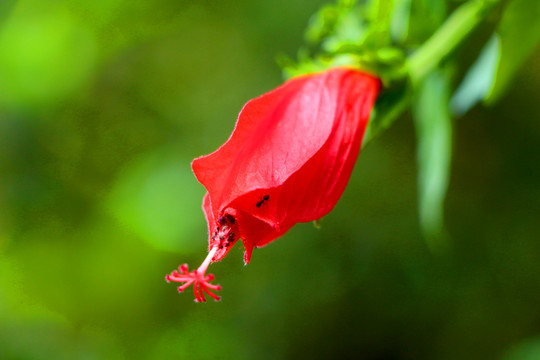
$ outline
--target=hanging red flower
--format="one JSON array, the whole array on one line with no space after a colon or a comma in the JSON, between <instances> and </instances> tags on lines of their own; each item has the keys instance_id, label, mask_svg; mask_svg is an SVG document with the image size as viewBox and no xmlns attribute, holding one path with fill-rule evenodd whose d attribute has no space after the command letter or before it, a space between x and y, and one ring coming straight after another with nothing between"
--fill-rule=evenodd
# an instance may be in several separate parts
<instances>
[{"instance_id":1,"label":"hanging red flower","mask_svg":"<svg viewBox=\"0 0 540 360\"><path fill-rule=\"evenodd\" d=\"M213 153L193 160L192 167L195 175L208 191L202 202L209 233L209 254L200 267L191 273L185 264L165 277L169 281L184 282L177 290L182 291L193 283L196 301L205 301L204 293L220 300L211 290L220 290L220 286L209 284L213 279L213 275L205 275L208 265L223 258L239 238L245 246L244 263L249 263L254 247L262 247L284 234L296 223L313 221L320 218L332 210L345 188L358 155L371 110L380 88L380 80L373 76L352 68L334 68L323 72L293 78L277 88L248 102L240 112L236 126L229 140Z\"/></svg>"}]
</instances>

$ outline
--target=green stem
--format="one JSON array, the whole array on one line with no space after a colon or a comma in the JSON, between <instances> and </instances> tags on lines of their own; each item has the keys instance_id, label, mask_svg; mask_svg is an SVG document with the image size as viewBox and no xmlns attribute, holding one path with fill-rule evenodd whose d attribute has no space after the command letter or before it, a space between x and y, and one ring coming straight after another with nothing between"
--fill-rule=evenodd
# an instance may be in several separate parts
<instances>
[{"instance_id":1,"label":"green stem","mask_svg":"<svg viewBox=\"0 0 540 360\"><path fill-rule=\"evenodd\" d=\"M409 58L405 67L396 72L395 79L402 79L408 73L413 85L417 84L447 56L457 47L462 44L466 37L481 23L492 6L505 0L470 0L456 9L444 24L415 52ZM383 95L377 101L378 112L370 121L362 146L363 148L396 120L407 108L410 102L410 93L407 85L403 84L400 91L389 94L388 99L382 99Z\"/></svg>"},{"instance_id":2,"label":"green stem","mask_svg":"<svg viewBox=\"0 0 540 360\"><path fill-rule=\"evenodd\" d=\"M409 74L412 81L416 83L437 66L439 62L452 52L456 47L460 45L463 41L476 27L484 18L488 9L498 1L478 0L471 0L457 8L444 24L415 52L409 57L408 66Z\"/></svg>"}]
</instances>

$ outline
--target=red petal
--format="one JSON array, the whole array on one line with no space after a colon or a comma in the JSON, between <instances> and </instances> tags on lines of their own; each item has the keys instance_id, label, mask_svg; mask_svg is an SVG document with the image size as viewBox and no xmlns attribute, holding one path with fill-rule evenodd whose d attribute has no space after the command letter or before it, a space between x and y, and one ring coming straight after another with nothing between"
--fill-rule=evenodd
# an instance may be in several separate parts
<instances>
[{"instance_id":1,"label":"red petal","mask_svg":"<svg viewBox=\"0 0 540 360\"><path fill-rule=\"evenodd\" d=\"M215 219L226 210L235 212L239 224L240 234L246 248L247 262L253 246L262 246L280 236L296 223L318 219L327 213L335 206L345 187L358 154L371 109L381 84L377 78L353 69L337 68L324 72L292 79L274 90L248 102L241 111L234 132L226 143L212 154L194 160L192 166L196 176L209 192L204 201L204 208L211 233ZM226 251L214 257L217 261L225 255Z\"/></svg>"}]
</instances>

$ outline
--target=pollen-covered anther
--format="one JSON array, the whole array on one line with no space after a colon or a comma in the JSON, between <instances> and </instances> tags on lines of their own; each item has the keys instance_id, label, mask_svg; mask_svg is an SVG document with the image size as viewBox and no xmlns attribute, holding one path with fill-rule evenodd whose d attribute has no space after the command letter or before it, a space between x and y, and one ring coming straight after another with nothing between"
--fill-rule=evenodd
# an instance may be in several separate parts
<instances>
[{"instance_id":1,"label":"pollen-covered anther","mask_svg":"<svg viewBox=\"0 0 540 360\"><path fill-rule=\"evenodd\" d=\"M178 291L182 292L192 284L194 288L195 302L206 302L205 293L212 297L215 301L219 301L221 298L210 290L217 291L221 290L221 286L209 283L215 279L213 274L204 275L218 247L213 247L199 268L189 273L187 264L184 264L179 267L179 271L175 270L165 277L168 283L171 281L185 283L178 287Z\"/></svg>"},{"instance_id":2,"label":"pollen-covered anther","mask_svg":"<svg viewBox=\"0 0 540 360\"><path fill-rule=\"evenodd\" d=\"M228 223L232 225L233 224L235 223L235 217L229 214L226 214L219 217L218 222L220 225L224 225Z\"/></svg>"},{"instance_id":3,"label":"pollen-covered anther","mask_svg":"<svg viewBox=\"0 0 540 360\"><path fill-rule=\"evenodd\" d=\"M218 221L218 225L212 235L212 246L218 247L220 250L233 244L236 239L236 235L233 231L235 221L234 217L229 215L225 216L221 216Z\"/></svg>"}]
</instances>

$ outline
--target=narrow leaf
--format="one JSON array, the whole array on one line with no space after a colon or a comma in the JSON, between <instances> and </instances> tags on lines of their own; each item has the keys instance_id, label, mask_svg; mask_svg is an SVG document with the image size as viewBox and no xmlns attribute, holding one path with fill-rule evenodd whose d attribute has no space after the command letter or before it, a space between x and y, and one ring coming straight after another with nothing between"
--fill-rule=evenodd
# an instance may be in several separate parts
<instances>
[{"instance_id":1,"label":"narrow leaf","mask_svg":"<svg viewBox=\"0 0 540 360\"><path fill-rule=\"evenodd\" d=\"M500 38L501 53L499 62L497 67L495 80L492 88L486 99L488 103L492 103L498 99L503 93L516 73L531 54L540 39L540 5L540 1L536 0L514 0L509 3L504 12L496 32Z\"/></svg>"},{"instance_id":2,"label":"narrow leaf","mask_svg":"<svg viewBox=\"0 0 540 360\"><path fill-rule=\"evenodd\" d=\"M434 71L428 75L418 88L418 96L414 99L413 112L417 137L418 187L419 215L421 228L432 250L439 250L443 244L443 206L448 186L451 156L452 125L448 107L449 95L449 85L446 73L439 71Z\"/></svg>"},{"instance_id":3,"label":"narrow leaf","mask_svg":"<svg viewBox=\"0 0 540 360\"><path fill-rule=\"evenodd\" d=\"M462 115L472 108L472 107L485 98L492 88L495 74L500 54L500 39L495 33L486 44L482 50L479 56L467 73L455 93L451 101L451 108L453 113L457 115Z\"/></svg>"},{"instance_id":4,"label":"narrow leaf","mask_svg":"<svg viewBox=\"0 0 540 360\"><path fill-rule=\"evenodd\" d=\"M411 0L396 0L392 11L391 20L391 24L390 28L392 39L398 43L403 43L406 39L408 35L409 29L409 22L410 14Z\"/></svg>"}]
</instances>

